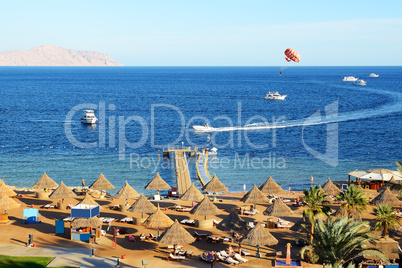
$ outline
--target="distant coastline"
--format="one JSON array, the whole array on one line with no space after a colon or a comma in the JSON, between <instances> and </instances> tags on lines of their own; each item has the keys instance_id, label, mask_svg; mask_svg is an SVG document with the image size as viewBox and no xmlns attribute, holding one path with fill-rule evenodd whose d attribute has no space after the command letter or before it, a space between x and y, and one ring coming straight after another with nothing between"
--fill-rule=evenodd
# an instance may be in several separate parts
<instances>
[{"instance_id":1,"label":"distant coastline","mask_svg":"<svg viewBox=\"0 0 402 268\"><path fill-rule=\"evenodd\" d=\"M0 52L0 66L123 66L123 64L119 63L109 56L103 53L91 51L80 51L49 45L44 45L42 46L32 48L26 51L22 50L6 51Z\"/></svg>"}]
</instances>

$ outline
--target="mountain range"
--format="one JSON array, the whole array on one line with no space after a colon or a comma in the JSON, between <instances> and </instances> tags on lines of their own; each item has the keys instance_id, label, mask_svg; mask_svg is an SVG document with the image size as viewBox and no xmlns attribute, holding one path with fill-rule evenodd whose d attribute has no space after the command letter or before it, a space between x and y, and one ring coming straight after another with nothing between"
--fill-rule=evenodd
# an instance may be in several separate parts
<instances>
[{"instance_id":1,"label":"mountain range","mask_svg":"<svg viewBox=\"0 0 402 268\"><path fill-rule=\"evenodd\" d=\"M22 50L6 51L0 52L0 66L123 66L123 64L119 63L106 54L92 51L79 51L51 45L44 45L39 47L35 47L28 50Z\"/></svg>"}]
</instances>

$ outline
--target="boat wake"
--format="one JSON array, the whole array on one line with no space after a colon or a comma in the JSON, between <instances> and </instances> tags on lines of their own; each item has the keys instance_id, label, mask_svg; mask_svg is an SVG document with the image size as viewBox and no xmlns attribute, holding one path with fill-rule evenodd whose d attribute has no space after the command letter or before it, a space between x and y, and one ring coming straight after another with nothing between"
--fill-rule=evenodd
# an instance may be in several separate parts
<instances>
[{"instance_id":1,"label":"boat wake","mask_svg":"<svg viewBox=\"0 0 402 268\"><path fill-rule=\"evenodd\" d=\"M277 122L264 122L248 124L244 126L222 127L210 127L204 130L198 130L195 132L219 132L243 130L247 131L254 130L261 130L294 127L316 125L335 123L377 117L381 117L393 113L402 112L402 94L398 92L394 92L369 88L360 88L356 90L366 91L377 94L381 94L391 98L392 102L378 107L374 109L366 109L358 111L339 113L335 113L330 116L322 116L318 115L300 119ZM342 86L344 88L350 89L352 87Z\"/></svg>"}]
</instances>

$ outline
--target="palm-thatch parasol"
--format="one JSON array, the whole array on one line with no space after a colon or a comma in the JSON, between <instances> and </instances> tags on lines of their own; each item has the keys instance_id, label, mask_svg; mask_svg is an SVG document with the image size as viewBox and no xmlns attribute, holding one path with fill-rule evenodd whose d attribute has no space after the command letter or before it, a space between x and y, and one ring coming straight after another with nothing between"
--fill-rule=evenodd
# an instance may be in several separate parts
<instances>
[{"instance_id":1,"label":"palm-thatch parasol","mask_svg":"<svg viewBox=\"0 0 402 268\"><path fill-rule=\"evenodd\" d=\"M147 218L144 224L147 228L159 229L160 228L166 228L170 227L173 223L173 221L165 214L161 211L158 204L157 210Z\"/></svg>"},{"instance_id":2,"label":"palm-thatch parasol","mask_svg":"<svg viewBox=\"0 0 402 268\"><path fill-rule=\"evenodd\" d=\"M216 193L220 192L224 192L228 190L228 189L225 185L221 183L215 174L214 174L212 179L204 186L203 191L206 192L212 192L214 195L214 200L216 200Z\"/></svg>"},{"instance_id":3,"label":"palm-thatch parasol","mask_svg":"<svg viewBox=\"0 0 402 268\"><path fill-rule=\"evenodd\" d=\"M142 193L139 198L134 202L128 210L129 212L142 213L141 219L142 217L143 219L143 213L153 213L156 209L156 208Z\"/></svg>"},{"instance_id":4,"label":"palm-thatch parasol","mask_svg":"<svg viewBox=\"0 0 402 268\"><path fill-rule=\"evenodd\" d=\"M327 194L332 196L335 197L342 191L334 184L333 183L330 179L329 177L328 180L325 184L324 184L322 188Z\"/></svg>"},{"instance_id":5,"label":"palm-thatch parasol","mask_svg":"<svg viewBox=\"0 0 402 268\"><path fill-rule=\"evenodd\" d=\"M180 199L184 201L201 202L204 197L202 193L195 187L194 183L192 183L192 184L186 192L182 195Z\"/></svg>"},{"instance_id":6,"label":"palm-thatch parasol","mask_svg":"<svg viewBox=\"0 0 402 268\"><path fill-rule=\"evenodd\" d=\"M387 188L389 188L393 194L398 194L401 187L397 183L394 177L394 176L389 180L391 181L386 182L382 187L377 190L377 192L381 193L382 192Z\"/></svg>"},{"instance_id":7,"label":"palm-thatch parasol","mask_svg":"<svg viewBox=\"0 0 402 268\"><path fill-rule=\"evenodd\" d=\"M281 217L292 215L294 214L290 207L285 204L279 197L278 199L276 199L272 205L268 206L266 210L264 211L264 215L270 216Z\"/></svg>"},{"instance_id":8,"label":"palm-thatch parasol","mask_svg":"<svg viewBox=\"0 0 402 268\"><path fill-rule=\"evenodd\" d=\"M157 195L159 195L159 191L162 190L168 190L172 188L160 177L159 173L158 172L155 177L144 187L144 189L149 190L157 190Z\"/></svg>"},{"instance_id":9,"label":"palm-thatch parasol","mask_svg":"<svg viewBox=\"0 0 402 268\"><path fill-rule=\"evenodd\" d=\"M261 192L254 184L254 187L241 198L240 201L247 203L254 204L254 208L256 204L265 203L269 203L269 199L267 198L263 192Z\"/></svg>"},{"instance_id":10,"label":"palm-thatch parasol","mask_svg":"<svg viewBox=\"0 0 402 268\"><path fill-rule=\"evenodd\" d=\"M49 195L49 198L54 199L74 198L76 197L76 194L62 182L61 182L59 186Z\"/></svg>"},{"instance_id":11,"label":"palm-thatch parasol","mask_svg":"<svg viewBox=\"0 0 402 268\"><path fill-rule=\"evenodd\" d=\"M7 210L11 210L19 207L20 205L11 198L10 199L7 195L3 195L0 199L0 209L5 210L5 214L7 214Z\"/></svg>"},{"instance_id":12,"label":"palm-thatch parasol","mask_svg":"<svg viewBox=\"0 0 402 268\"><path fill-rule=\"evenodd\" d=\"M210 200L207 195L204 195L204 199L193 208L190 212L192 214L203 216L205 216L205 221L207 215L216 215L221 213L221 212Z\"/></svg>"},{"instance_id":13,"label":"palm-thatch parasol","mask_svg":"<svg viewBox=\"0 0 402 268\"><path fill-rule=\"evenodd\" d=\"M176 218L175 221L163 234L162 232L161 239L158 241L164 244L189 244L194 243L195 239L187 230L183 228Z\"/></svg>"},{"instance_id":14,"label":"palm-thatch parasol","mask_svg":"<svg viewBox=\"0 0 402 268\"><path fill-rule=\"evenodd\" d=\"M259 221L256 226L252 229L249 232L241 241L244 244L254 246L261 245L265 245L270 246L278 244L278 241L266 228L265 229Z\"/></svg>"},{"instance_id":15,"label":"palm-thatch parasol","mask_svg":"<svg viewBox=\"0 0 402 268\"><path fill-rule=\"evenodd\" d=\"M87 193L84 198L84 199L80 201L77 205L92 205L99 206L99 204Z\"/></svg>"},{"instance_id":16,"label":"palm-thatch parasol","mask_svg":"<svg viewBox=\"0 0 402 268\"><path fill-rule=\"evenodd\" d=\"M371 203L379 205L379 204L390 205L393 207L397 207L402 205L401 201L393 194L389 188L386 188L386 189L375 197L371 202Z\"/></svg>"},{"instance_id":17,"label":"palm-thatch parasol","mask_svg":"<svg viewBox=\"0 0 402 268\"><path fill-rule=\"evenodd\" d=\"M58 184L54 181L44 172L44 173L41 177L32 187L34 189L43 189L54 188L58 187Z\"/></svg>"},{"instance_id":18,"label":"palm-thatch parasol","mask_svg":"<svg viewBox=\"0 0 402 268\"><path fill-rule=\"evenodd\" d=\"M71 223L71 227L74 228L87 228L85 227L97 228L101 226L102 226L102 222L96 215L95 217L89 218L75 218Z\"/></svg>"},{"instance_id":19,"label":"palm-thatch parasol","mask_svg":"<svg viewBox=\"0 0 402 268\"><path fill-rule=\"evenodd\" d=\"M6 195L10 197L15 196L18 194L11 189L1 180L0 181L0 197L3 197L1 196Z\"/></svg>"},{"instance_id":20,"label":"palm-thatch parasol","mask_svg":"<svg viewBox=\"0 0 402 268\"><path fill-rule=\"evenodd\" d=\"M284 190L271 178L273 177L269 177L268 180L261 185L259 186L259 190L263 192L264 193L274 195L279 195L284 193Z\"/></svg>"},{"instance_id":21,"label":"palm-thatch parasol","mask_svg":"<svg viewBox=\"0 0 402 268\"><path fill-rule=\"evenodd\" d=\"M111 190L116 188L104 177L103 173L101 173L99 177L88 187L91 189L96 190L100 190L102 196L102 191L105 190Z\"/></svg>"},{"instance_id":22,"label":"palm-thatch parasol","mask_svg":"<svg viewBox=\"0 0 402 268\"><path fill-rule=\"evenodd\" d=\"M127 181L126 181L125 185L114 195L114 198L119 199L135 199L140 197L140 196L137 191L136 191L129 185Z\"/></svg>"},{"instance_id":23,"label":"palm-thatch parasol","mask_svg":"<svg viewBox=\"0 0 402 268\"><path fill-rule=\"evenodd\" d=\"M217 230L218 229L225 231L238 231L247 229L247 223L243 220L240 217L233 209L217 226Z\"/></svg>"}]
</instances>

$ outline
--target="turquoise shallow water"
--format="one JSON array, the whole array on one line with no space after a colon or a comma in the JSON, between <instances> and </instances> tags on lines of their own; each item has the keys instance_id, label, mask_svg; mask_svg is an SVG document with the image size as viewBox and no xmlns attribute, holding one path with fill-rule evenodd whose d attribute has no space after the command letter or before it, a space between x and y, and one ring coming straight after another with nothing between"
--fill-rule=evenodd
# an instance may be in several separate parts
<instances>
[{"instance_id":1,"label":"turquoise shallow water","mask_svg":"<svg viewBox=\"0 0 402 268\"><path fill-rule=\"evenodd\" d=\"M279 67L126 67L122 68L0 67L0 175L7 183L21 187L30 187L45 171L54 180L72 186L79 185L84 178L89 184L102 172L118 189L127 181L139 192L149 193L142 188L158 172L171 185L175 184L174 160L158 158L158 153L169 144L219 148L217 157L210 159L209 171L229 187L229 191L242 191L244 183L248 189L271 176L286 189L299 190L310 184L310 176L314 177L315 184L323 184L329 176L332 180L346 180L348 172L358 169L367 169L380 167L396 169L395 160L401 158L400 126L402 105L402 76L401 67L307 67L289 68L279 77ZM213 127L242 126L267 120L271 128L278 121L276 128L248 131L234 131L214 133L197 133L190 127L195 124L203 124L206 119ZM79 122L82 108L95 108L101 123L94 127L83 125ZM288 95L285 102L273 102L262 99L272 89ZM367 87L361 87L342 81L344 75L355 75L367 81ZM189 158L191 179L199 186L195 171L195 159ZM305 119L317 114L319 110L323 125ZM379 78L366 77L372 72L380 74ZM328 154L325 161L320 154Z\"/></svg>"}]
</instances>

